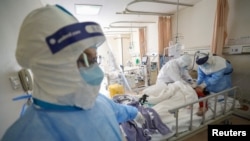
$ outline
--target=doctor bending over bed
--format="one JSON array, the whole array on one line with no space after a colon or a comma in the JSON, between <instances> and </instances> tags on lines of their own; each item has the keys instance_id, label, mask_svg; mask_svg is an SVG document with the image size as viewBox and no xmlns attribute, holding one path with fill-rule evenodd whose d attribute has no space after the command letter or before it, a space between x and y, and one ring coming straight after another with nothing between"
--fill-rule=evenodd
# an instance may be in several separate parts
<instances>
[{"instance_id":1,"label":"doctor bending over bed","mask_svg":"<svg viewBox=\"0 0 250 141\"><path fill-rule=\"evenodd\" d=\"M190 56L186 54L183 55L175 59L173 59L167 62L161 69L158 76L157 75L157 79L156 83L158 84L161 83L167 83L165 84L172 83L178 81L179 81L185 84L188 84L192 82L192 77L189 75L188 68L191 65L192 61Z\"/></svg>"},{"instance_id":2,"label":"doctor bending over bed","mask_svg":"<svg viewBox=\"0 0 250 141\"><path fill-rule=\"evenodd\" d=\"M142 124L145 120L135 107L116 103L99 93L100 85L103 78L103 73L96 62L97 48L106 40L100 27L97 23L91 22L79 22L66 10L60 6L57 5L53 6L48 6L34 10L24 20L20 30L16 52L16 58L21 67L31 69L34 78L33 103L19 119L8 128L1 141L94 141L120 141L123 139L119 124L133 119Z\"/></svg>"},{"instance_id":3,"label":"doctor bending over bed","mask_svg":"<svg viewBox=\"0 0 250 141\"><path fill-rule=\"evenodd\" d=\"M231 74L233 71L232 64L231 66L230 62L219 56L208 55L210 54L208 53L199 53L196 57L196 63L198 66L198 74L197 83L195 89L198 95L202 97L211 93L217 93L232 87L231 80ZM199 115L203 115L207 110L207 102L206 105L206 109L202 108L203 104L199 103L201 107L197 113Z\"/></svg>"},{"instance_id":4,"label":"doctor bending over bed","mask_svg":"<svg viewBox=\"0 0 250 141\"><path fill-rule=\"evenodd\" d=\"M205 90L209 92L214 93L220 92L227 89L232 87L231 76L232 71L233 73L233 69L231 63L227 60L219 56L215 56L204 53L199 53L197 57L196 58L196 63L198 66L198 71L197 86L196 90L203 91Z\"/></svg>"}]
</instances>

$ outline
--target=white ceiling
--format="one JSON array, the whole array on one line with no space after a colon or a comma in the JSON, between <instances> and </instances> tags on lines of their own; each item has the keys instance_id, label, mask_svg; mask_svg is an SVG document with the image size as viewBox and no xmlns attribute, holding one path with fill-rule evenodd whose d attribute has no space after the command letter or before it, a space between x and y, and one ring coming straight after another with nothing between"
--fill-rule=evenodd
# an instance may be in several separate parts
<instances>
[{"instance_id":1,"label":"white ceiling","mask_svg":"<svg viewBox=\"0 0 250 141\"><path fill-rule=\"evenodd\" d=\"M68 10L80 21L94 21L100 23L104 29L118 29L126 29L123 27L132 27L145 26L152 23L156 23L158 19L158 16L163 15L172 15L176 13L177 9L181 10L181 9L190 6L183 6L183 4L193 5L197 3L202 0L40 0L43 5L50 4L58 4L64 7ZM76 4L85 4L102 5L101 11L100 11L99 15L93 16L83 16L75 14L74 5ZM179 5L173 4L175 3L179 3Z\"/></svg>"}]
</instances>

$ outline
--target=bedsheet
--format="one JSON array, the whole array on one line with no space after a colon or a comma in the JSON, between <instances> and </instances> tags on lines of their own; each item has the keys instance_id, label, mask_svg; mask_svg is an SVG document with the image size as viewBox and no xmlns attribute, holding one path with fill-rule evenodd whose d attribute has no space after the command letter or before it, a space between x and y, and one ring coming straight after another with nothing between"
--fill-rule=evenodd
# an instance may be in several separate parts
<instances>
[{"instance_id":1,"label":"bedsheet","mask_svg":"<svg viewBox=\"0 0 250 141\"><path fill-rule=\"evenodd\" d=\"M162 120L164 124L166 124L170 129L171 131L172 132L166 135L154 134L152 136L152 141L158 141L166 139L174 135L176 130L176 119L174 114L169 112L169 110L188 103L193 102L198 100L198 97L195 91L190 85L184 84L178 81L174 83L166 84L162 83L150 86L145 89L138 95L136 95L136 97L140 97L144 94L148 95L146 104L148 105L158 113ZM186 108L181 109L178 114L178 124L179 124L178 128L179 132L182 132L188 130L190 123L189 125L191 109L190 107L186 107ZM193 117L193 127L197 127L201 124L202 118L194 114ZM194 113L198 112L199 107L198 103L194 105L193 104L193 109Z\"/></svg>"},{"instance_id":2,"label":"bedsheet","mask_svg":"<svg viewBox=\"0 0 250 141\"><path fill-rule=\"evenodd\" d=\"M138 99L136 99L132 96L128 95L117 95L113 97L113 100L117 103L130 105L136 107L141 114L142 114L145 119L145 123L142 125L138 123L133 120L128 121L124 123L121 123L120 126L122 130L125 137L126 137L127 141L150 141L151 139L151 135L154 134L166 135L170 133L171 131L167 125L163 123L160 117L157 112L153 109L148 107L145 107L139 103Z\"/></svg>"},{"instance_id":3,"label":"bedsheet","mask_svg":"<svg viewBox=\"0 0 250 141\"><path fill-rule=\"evenodd\" d=\"M143 90L139 97L144 94L149 95L147 101L149 105L153 104L152 108L158 113L162 120L164 124L165 124L170 128L171 132L167 135L153 134L152 137L152 141L158 141L165 140L173 136L176 132L176 119L174 114L168 111L172 109L188 103L194 102L198 100L198 96L191 86L184 84L180 82L176 82L167 85L165 84L154 85L147 88ZM216 104L216 115L221 115L224 109L225 103L224 96L221 95L216 98L212 98L208 99L208 110L205 115L205 120L209 120L213 118L215 110L215 102ZM180 109L178 113L178 132L180 133L189 130L190 126L191 113L191 109L188 105L187 107ZM201 124L204 118L195 114L199 109L199 103L193 104L192 127L197 129ZM239 101L237 100L233 103L234 99L230 97L227 97L226 107L226 111L230 111L234 104L235 108L240 107Z\"/></svg>"},{"instance_id":4,"label":"bedsheet","mask_svg":"<svg viewBox=\"0 0 250 141\"><path fill-rule=\"evenodd\" d=\"M169 110L183 105L189 103L197 101L198 97L196 93L191 86L184 84L180 82L177 82L166 85L167 84L159 84L150 86L145 89L138 95L131 95L134 99L138 100L144 95L142 94L147 94L148 96L143 106L152 109L157 112L162 121L169 129L168 134L163 134L155 133L150 135L150 141L163 141L172 137L176 132L176 118L174 113L170 113ZM190 129L190 122L191 116L190 114L193 110L192 121L192 127L197 128L200 126L204 118L195 114L199 109L199 102L195 103L192 108L187 106L179 110L178 115L178 133L184 132ZM215 98L208 99L208 110L205 115L205 119L208 120L213 118L214 110L216 100L216 111L217 115L221 114L223 111L225 103L225 98L220 96L215 99ZM227 101L226 105L227 105L226 111L231 110L233 103L233 98L227 97ZM235 102L236 107L240 105L238 101Z\"/></svg>"},{"instance_id":5,"label":"bedsheet","mask_svg":"<svg viewBox=\"0 0 250 141\"><path fill-rule=\"evenodd\" d=\"M172 132L166 135L154 134L150 137L152 137L152 140L150 141L166 141L166 139L168 139L174 136L176 132L176 120L173 114L171 115L170 113L170 115L167 119L166 116L161 117L163 121L163 123L167 125L170 129L171 131ZM190 124L190 112L192 111L190 111L186 113L188 114L182 114L179 119L178 122L178 133L182 133L189 130ZM208 100L208 110L205 114L205 120L208 121L212 119L214 115L214 100ZM197 116L195 112L193 115L192 126L194 128L199 128L203 120L201 116ZM221 115L224 109L224 101L217 100L217 104L216 115ZM226 111L230 111L232 107L233 103L232 104L233 99L232 98L228 98ZM240 107L238 106L240 105L238 101L236 101L236 107ZM185 115L187 116L184 116Z\"/></svg>"}]
</instances>

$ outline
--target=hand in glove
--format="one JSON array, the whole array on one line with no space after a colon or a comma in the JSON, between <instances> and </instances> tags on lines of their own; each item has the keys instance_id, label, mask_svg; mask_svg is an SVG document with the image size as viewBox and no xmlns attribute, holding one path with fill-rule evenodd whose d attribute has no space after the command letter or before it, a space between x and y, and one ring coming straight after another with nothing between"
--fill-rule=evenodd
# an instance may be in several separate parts
<instances>
[{"instance_id":1,"label":"hand in glove","mask_svg":"<svg viewBox=\"0 0 250 141\"><path fill-rule=\"evenodd\" d=\"M197 86L196 80L194 79L189 79L188 82L192 88L196 88Z\"/></svg>"},{"instance_id":2,"label":"hand in glove","mask_svg":"<svg viewBox=\"0 0 250 141\"><path fill-rule=\"evenodd\" d=\"M195 87L196 92L199 93L203 93L204 88L200 86L196 86L198 87Z\"/></svg>"},{"instance_id":3,"label":"hand in glove","mask_svg":"<svg viewBox=\"0 0 250 141\"><path fill-rule=\"evenodd\" d=\"M143 94L141 98L139 98L139 102L141 103L142 106L145 102L149 102L145 99L147 99L147 97L150 97L146 94Z\"/></svg>"},{"instance_id":4,"label":"hand in glove","mask_svg":"<svg viewBox=\"0 0 250 141\"><path fill-rule=\"evenodd\" d=\"M139 128L142 128L142 126L145 122L145 118L144 117L140 112L138 112L134 120Z\"/></svg>"},{"instance_id":5,"label":"hand in glove","mask_svg":"<svg viewBox=\"0 0 250 141\"><path fill-rule=\"evenodd\" d=\"M195 83L191 84L192 89L193 88L196 88L198 86L196 85L198 84Z\"/></svg>"}]
</instances>

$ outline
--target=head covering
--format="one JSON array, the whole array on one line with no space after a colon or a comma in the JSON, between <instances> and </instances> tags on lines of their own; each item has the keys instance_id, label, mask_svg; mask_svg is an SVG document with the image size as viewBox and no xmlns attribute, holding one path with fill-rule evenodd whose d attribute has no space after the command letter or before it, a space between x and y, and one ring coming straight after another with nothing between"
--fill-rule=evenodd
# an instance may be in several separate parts
<instances>
[{"instance_id":1,"label":"head covering","mask_svg":"<svg viewBox=\"0 0 250 141\"><path fill-rule=\"evenodd\" d=\"M226 68L226 60L223 58L219 56L217 56L209 55L209 57L205 64L199 65L199 67L203 72L204 73L207 75L211 74Z\"/></svg>"},{"instance_id":2,"label":"head covering","mask_svg":"<svg viewBox=\"0 0 250 141\"><path fill-rule=\"evenodd\" d=\"M183 55L178 58L177 57L177 61L180 67L185 68L183 67L188 67L192 62L192 61L191 57L187 54L185 54Z\"/></svg>"},{"instance_id":3,"label":"head covering","mask_svg":"<svg viewBox=\"0 0 250 141\"><path fill-rule=\"evenodd\" d=\"M62 105L69 105L83 107L88 107L89 103L89 97L97 97L88 93L101 87L92 87L84 82L79 72L76 61L82 52L89 47L98 47L106 40L99 25L93 22L87 22L79 23L75 17L74 17L67 11L61 7L57 6L46 6L32 11L24 20L20 29L20 30L16 52L16 59L20 66L31 69L34 77L34 84L33 97L51 103Z\"/></svg>"},{"instance_id":4,"label":"head covering","mask_svg":"<svg viewBox=\"0 0 250 141\"><path fill-rule=\"evenodd\" d=\"M199 53L197 57L196 58L196 63L197 65L201 65L207 62L209 58L209 52L208 54L204 53Z\"/></svg>"}]
</instances>

